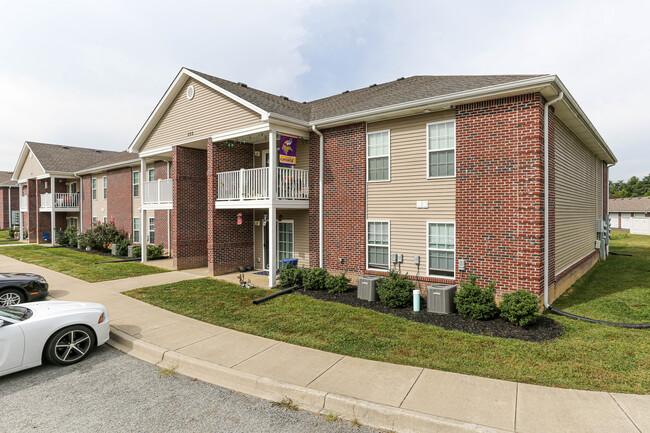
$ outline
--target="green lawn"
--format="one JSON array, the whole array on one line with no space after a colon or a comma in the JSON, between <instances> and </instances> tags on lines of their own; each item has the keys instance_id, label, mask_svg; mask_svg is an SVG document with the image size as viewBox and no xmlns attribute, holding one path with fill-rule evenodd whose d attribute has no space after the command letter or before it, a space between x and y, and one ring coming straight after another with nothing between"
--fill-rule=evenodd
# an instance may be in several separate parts
<instances>
[{"instance_id":1,"label":"green lawn","mask_svg":"<svg viewBox=\"0 0 650 433\"><path fill-rule=\"evenodd\" d=\"M54 248L42 246L18 246L14 247L0 247L0 254L8 256L29 263L41 266L89 282L97 282L159 273L168 271L156 267L144 265L137 262L130 262L106 264L95 264L95 262L112 260L111 257L97 255L64 248Z\"/></svg>"},{"instance_id":2,"label":"green lawn","mask_svg":"<svg viewBox=\"0 0 650 433\"><path fill-rule=\"evenodd\" d=\"M13 243L17 243L20 242L9 237L9 231L7 230L3 231L0 231L0 244L8 244Z\"/></svg>"},{"instance_id":3,"label":"green lawn","mask_svg":"<svg viewBox=\"0 0 650 433\"><path fill-rule=\"evenodd\" d=\"M214 324L281 341L357 357L548 386L629 393L650 394L650 330L632 330L588 323L552 315L567 328L561 338L543 344L480 336L425 325L368 310L323 301L297 294L283 296L255 307L251 301L270 292L262 289L243 289L239 286L219 281L203 279L129 291L127 295L181 314ZM597 266L574 286L572 293L559 300L557 306L573 313L614 320L643 321L648 315L650 281L641 278L650 268L650 240L633 237L623 242L613 242L612 250L636 254L634 258L617 256Z\"/></svg>"}]
</instances>

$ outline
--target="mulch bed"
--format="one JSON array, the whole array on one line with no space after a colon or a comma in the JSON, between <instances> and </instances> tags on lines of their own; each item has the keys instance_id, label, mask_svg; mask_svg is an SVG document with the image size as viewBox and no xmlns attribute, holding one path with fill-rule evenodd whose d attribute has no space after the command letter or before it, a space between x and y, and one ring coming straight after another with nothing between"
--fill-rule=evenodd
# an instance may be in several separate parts
<instances>
[{"instance_id":1,"label":"mulch bed","mask_svg":"<svg viewBox=\"0 0 650 433\"><path fill-rule=\"evenodd\" d=\"M326 291L310 291L302 290L295 292L318 299L330 302L337 302L356 307L365 308L420 323L437 326L449 330L456 330L473 334L503 338L510 338L533 342L544 342L560 337L565 327L561 324L545 316L540 316L536 324L526 328L516 326L511 323L499 318L482 321L465 318L455 314L447 314L427 313L426 308L426 301L421 302L421 309L420 313L414 313L411 308L404 308L398 309L389 307L379 301L373 302L357 299L356 286L349 291L341 293L330 293Z\"/></svg>"}]
</instances>

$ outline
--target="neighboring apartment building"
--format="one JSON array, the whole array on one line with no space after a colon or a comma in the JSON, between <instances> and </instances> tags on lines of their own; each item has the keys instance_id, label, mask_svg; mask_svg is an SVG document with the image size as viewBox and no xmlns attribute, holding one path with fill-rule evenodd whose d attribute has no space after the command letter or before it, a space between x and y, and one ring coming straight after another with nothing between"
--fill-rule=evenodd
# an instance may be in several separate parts
<instances>
[{"instance_id":1,"label":"neighboring apartment building","mask_svg":"<svg viewBox=\"0 0 650 433\"><path fill-rule=\"evenodd\" d=\"M524 288L540 296L544 292L546 268L551 301L598 260L596 221L606 219L608 165L617 162L612 152L558 78L552 75L456 76L415 76L308 102L295 101L187 69L181 70L127 150L73 170L83 178L82 191L92 191L81 200L84 225L94 217L112 219L138 239L147 236L167 240L177 270L207 265L214 275L235 271L240 265L269 270L269 285L275 285L276 270L283 258L298 257L300 266L321 266L333 273L345 271L354 278L366 273L385 274L393 267L421 281L458 283L474 272L482 282L495 279L499 294ZM105 184L107 191L106 204L99 190ZM127 200L127 178L130 182L131 201ZM392 263L393 254L402 258L401 263ZM111 196L121 198L112 205ZM25 183L26 176L15 177Z\"/></svg>"},{"instance_id":2,"label":"neighboring apartment building","mask_svg":"<svg viewBox=\"0 0 650 433\"><path fill-rule=\"evenodd\" d=\"M19 206L18 187L16 182L12 180L12 172L0 171L0 230L7 230L13 226L18 226Z\"/></svg>"},{"instance_id":3,"label":"neighboring apartment building","mask_svg":"<svg viewBox=\"0 0 650 433\"><path fill-rule=\"evenodd\" d=\"M631 218L650 218L650 197L634 197L632 198L621 198L609 199L609 211L611 226L614 229L619 229L629 231L631 227Z\"/></svg>"}]
</instances>

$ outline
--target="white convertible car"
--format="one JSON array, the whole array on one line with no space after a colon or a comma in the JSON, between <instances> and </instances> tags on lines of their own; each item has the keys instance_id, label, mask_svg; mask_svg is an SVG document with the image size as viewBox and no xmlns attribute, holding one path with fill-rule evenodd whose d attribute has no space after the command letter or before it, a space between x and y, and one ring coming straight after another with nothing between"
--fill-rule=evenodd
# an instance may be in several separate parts
<instances>
[{"instance_id":1,"label":"white convertible car","mask_svg":"<svg viewBox=\"0 0 650 433\"><path fill-rule=\"evenodd\" d=\"M41 365L44 359L56 364L69 365L80 361L87 356L94 347L104 344L109 338L109 320L107 308L101 304L80 302L46 301L0 307L0 376Z\"/></svg>"}]
</instances>

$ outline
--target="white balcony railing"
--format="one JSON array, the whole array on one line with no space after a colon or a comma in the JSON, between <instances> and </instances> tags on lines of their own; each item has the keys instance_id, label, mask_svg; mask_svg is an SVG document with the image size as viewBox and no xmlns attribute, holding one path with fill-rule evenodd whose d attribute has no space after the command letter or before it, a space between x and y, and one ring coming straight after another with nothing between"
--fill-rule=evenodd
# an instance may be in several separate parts
<instances>
[{"instance_id":1,"label":"white balcony railing","mask_svg":"<svg viewBox=\"0 0 650 433\"><path fill-rule=\"evenodd\" d=\"M270 200L269 189L269 167L250 169L243 169L235 171L217 173L217 200L221 201L242 200ZM309 187L307 170L280 167L276 169L277 175L277 198L284 200L299 200L308 199Z\"/></svg>"},{"instance_id":2,"label":"white balcony railing","mask_svg":"<svg viewBox=\"0 0 650 433\"><path fill-rule=\"evenodd\" d=\"M20 211L26 212L27 210L28 212L28 196L24 195L21 195L20 198Z\"/></svg>"},{"instance_id":3,"label":"white balcony railing","mask_svg":"<svg viewBox=\"0 0 650 433\"><path fill-rule=\"evenodd\" d=\"M67 210L79 209L79 193L54 193L54 209ZM45 209L52 209L52 193L46 193L44 194L40 194L41 201L40 202L40 208Z\"/></svg>"},{"instance_id":4,"label":"white balcony railing","mask_svg":"<svg viewBox=\"0 0 650 433\"><path fill-rule=\"evenodd\" d=\"M173 201L173 179L160 179L155 181L144 182L144 205L158 205L171 204Z\"/></svg>"}]
</instances>

